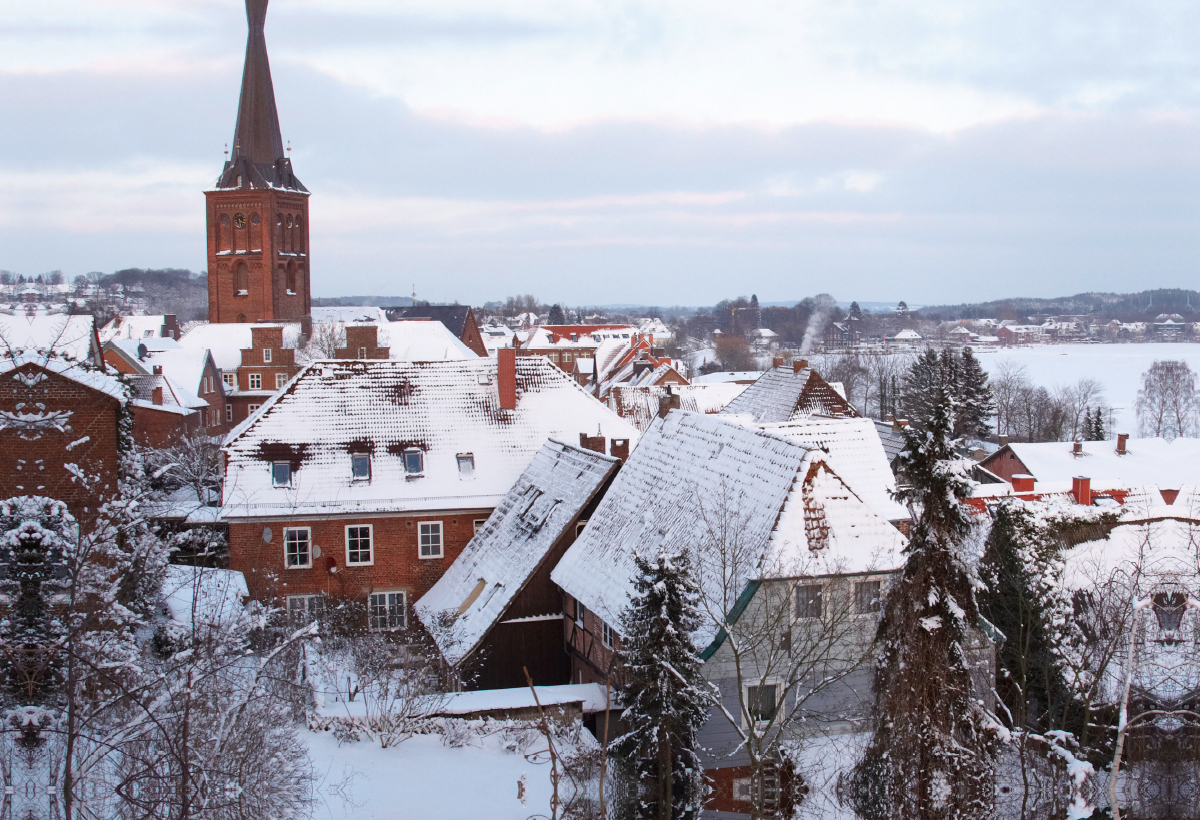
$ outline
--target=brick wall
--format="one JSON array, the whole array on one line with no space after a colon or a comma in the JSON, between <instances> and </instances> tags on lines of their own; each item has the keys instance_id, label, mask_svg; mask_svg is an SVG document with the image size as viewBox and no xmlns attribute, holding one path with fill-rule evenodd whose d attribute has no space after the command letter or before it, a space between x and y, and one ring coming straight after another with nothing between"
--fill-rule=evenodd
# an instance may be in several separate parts
<instances>
[{"instance_id":1,"label":"brick wall","mask_svg":"<svg viewBox=\"0 0 1200 820\"><path fill-rule=\"evenodd\" d=\"M620 639L614 635L614 647L606 647L603 641L603 622L591 609L585 612L582 626L575 621L576 608L575 601L570 595L563 593L564 610L564 640L571 658L571 683L603 683L611 666L614 650L619 649ZM618 685L619 676L614 669L613 684Z\"/></svg>"},{"instance_id":2,"label":"brick wall","mask_svg":"<svg viewBox=\"0 0 1200 820\"><path fill-rule=\"evenodd\" d=\"M132 407L133 423L133 437L136 444L157 448L166 448L177 442L183 437L192 435L199 431L202 425L201 413L197 411L185 414L177 412L178 408L164 409L135 405Z\"/></svg>"}]
</instances>

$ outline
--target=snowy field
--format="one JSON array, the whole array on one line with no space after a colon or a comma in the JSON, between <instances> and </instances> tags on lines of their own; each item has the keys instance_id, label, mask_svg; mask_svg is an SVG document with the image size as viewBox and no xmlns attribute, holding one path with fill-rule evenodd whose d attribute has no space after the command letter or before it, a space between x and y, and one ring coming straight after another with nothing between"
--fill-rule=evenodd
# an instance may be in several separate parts
<instances>
[{"instance_id":1,"label":"snowy field","mask_svg":"<svg viewBox=\"0 0 1200 820\"><path fill-rule=\"evenodd\" d=\"M1155 360L1170 359L1186 361L1193 371L1200 372L1200 344L1187 343L1159 344L1106 344L1050 345L1021 348L994 349L976 348L980 363L992 374L1001 361L1012 360L1024 366L1031 381L1047 388L1074 383L1083 378L1091 378L1104 385L1106 399L1114 409L1117 427L1136 435L1136 420L1134 406L1142 375Z\"/></svg>"}]
</instances>

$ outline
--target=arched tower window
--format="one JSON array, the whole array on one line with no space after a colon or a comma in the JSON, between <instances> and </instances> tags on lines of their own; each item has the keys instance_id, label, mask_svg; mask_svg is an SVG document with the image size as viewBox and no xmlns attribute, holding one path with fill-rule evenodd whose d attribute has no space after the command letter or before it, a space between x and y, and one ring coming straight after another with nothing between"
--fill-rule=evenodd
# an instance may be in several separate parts
<instances>
[{"instance_id":1,"label":"arched tower window","mask_svg":"<svg viewBox=\"0 0 1200 820\"><path fill-rule=\"evenodd\" d=\"M221 214L218 221L216 244L217 252L227 252L232 250L232 234L230 228L230 218L228 214Z\"/></svg>"},{"instance_id":2,"label":"arched tower window","mask_svg":"<svg viewBox=\"0 0 1200 820\"><path fill-rule=\"evenodd\" d=\"M284 250L289 253L294 252L293 233L293 219L290 213L285 218L284 243Z\"/></svg>"},{"instance_id":3,"label":"arched tower window","mask_svg":"<svg viewBox=\"0 0 1200 820\"><path fill-rule=\"evenodd\" d=\"M257 252L261 252L263 246L262 239L262 229L260 217L256 212L250 215L250 239L249 250Z\"/></svg>"},{"instance_id":4,"label":"arched tower window","mask_svg":"<svg viewBox=\"0 0 1200 820\"><path fill-rule=\"evenodd\" d=\"M288 261L286 273L286 284L288 293L293 295L297 293L297 268L295 260Z\"/></svg>"},{"instance_id":5,"label":"arched tower window","mask_svg":"<svg viewBox=\"0 0 1200 820\"><path fill-rule=\"evenodd\" d=\"M304 254L306 251L305 235L301 218L297 215L295 222L295 232L296 236L295 241L295 247L298 253Z\"/></svg>"},{"instance_id":6,"label":"arched tower window","mask_svg":"<svg viewBox=\"0 0 1200 820\"><path fill-rule=\"evenodd\" d=\"M238 296L248 295L249 286L248 275L248 268L245 262L240 262L237 266L234 277L234 293Z\"/></svg>"},{"instance_id":7,"label":"arched tower window","mask_svg":"<svg viewBox=\"0 0 1200 820\"><path fill-rule=\"evenodd\" d=\"M283 251L283 232L284 218L282 213L277 213L276 219L275 236L275 252L278 253Z\"/></svg>"}]
</instances>

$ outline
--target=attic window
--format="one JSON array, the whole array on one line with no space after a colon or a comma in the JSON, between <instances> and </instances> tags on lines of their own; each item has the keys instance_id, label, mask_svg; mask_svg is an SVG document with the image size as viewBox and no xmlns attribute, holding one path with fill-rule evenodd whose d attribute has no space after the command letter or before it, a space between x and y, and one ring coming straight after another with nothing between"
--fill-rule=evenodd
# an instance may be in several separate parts
<instances>
[{"instance_id":1,"label":"attic window","mask_svg":"<svg viewBox=\"0 0 1200 820\"><path fill-rule=\"evenodd\" d=\"M291 467L289 462L276 462L272 464L272 482L274 487L287 487L291 485Z\"/></svg>"},{"instance_id":2,"label":"attic window","mask_svg":"<svg viewBox=\"0 0 1200 820\"><path fill-rule=\"evenodd\" d=\"M354 454L352 457L352 478L356 481L369 481L371 477L371 463L369 454Z\"/></svg>"},{"instance_id":3,"label":"attic window","mask_svg":"<svg viewBox=\"0 0 1200 820\"><path fill-rule=\"evenodd\" d=\"M367 347L358 347L358 353L357 358L362 359L367 359Z\"/></svg>"},{"instance_id":4,"label":"attic window","mask_svg":"<svg viewBox=\"0 0 1200 820\"><path fill-rule=\"evenodd\" d=\"M262 352L262 359L264 363L268 363L272 362L272 349L268 348L264 348Z\"/></svg>"},{"instance_id":5,"label":"attic window","mask_svg":"<svg viewBox=\"0 0 1200 820\"><path fill-rule=\"evenodd\" d=\"M457 460L460 478L464 479L468 479L473 477L475 473L475 465L473 453L458 453Z\"/></svg>"},{"instance_id":6,"label":"attic window","mask_svg":"<svg viewBox=\"0 0 1200 820\"><path fill-rule=\"evenodd\" d=\"M406 473L410 475L419 475L423 474L424 459L422 450L413 448L404 451L404 464Z\"/></svg>"}]
</instances>

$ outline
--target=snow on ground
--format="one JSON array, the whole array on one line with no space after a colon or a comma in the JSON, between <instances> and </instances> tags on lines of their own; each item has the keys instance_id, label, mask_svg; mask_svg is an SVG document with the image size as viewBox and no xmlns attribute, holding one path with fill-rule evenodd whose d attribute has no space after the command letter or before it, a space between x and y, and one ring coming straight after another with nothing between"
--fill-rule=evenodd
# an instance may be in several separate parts
<instances>
[{"instance_id":1,"label":"snow on ground","mask_svg":"<svg viewBox=\"0 0 1200 820\"><path fill-rule=\"evenodd\" d=\"M471 747L453 748L446 746L441 735L417 735L387 750L365 740L339 746L332 732L303 733L320 784L316 819L392 820L401 816L430 820L525 820L533 815L548 816L551 792L549 764L530 763L520 751L510 752L504 748L505 740L500 734L473 738ZM518 782L525 777L525 803L518 799ZM545 749L544 742L538 738L528 751Z\"/></svg>"},{"instance_id":2,"label":"snow on ground","mask_svg":"<svg viewBox=\"0 0 1200 820\"><path fill-rule=\"evenodd\" d=\"M1155 360L1185 360L1194 371L1200 372L1200 344L1184 343L1150 343L1146 344L1073 344L994 349L980 348L975 351L983 367L994 376L1001 362L1008 360L1023 364L1032 382L1050 389L1058 385L1072 384L1083 378L1095 379L1105 387L1106 399L1114 409L1117 427L1122 431L1136 432L1136 419L1134 407L1142 376Z\"/></svg>"}]
</instances>

